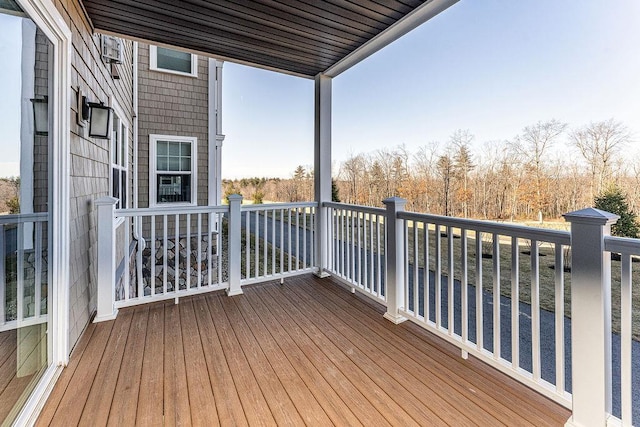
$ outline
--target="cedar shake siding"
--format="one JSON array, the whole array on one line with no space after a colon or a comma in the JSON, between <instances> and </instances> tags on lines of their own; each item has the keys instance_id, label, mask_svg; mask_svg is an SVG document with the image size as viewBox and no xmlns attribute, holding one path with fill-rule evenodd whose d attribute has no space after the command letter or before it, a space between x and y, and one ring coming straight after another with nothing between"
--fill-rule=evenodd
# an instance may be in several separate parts
<instances>
[{"instance_id":1,"label":"cedar shake siding","mask_svg":"<svg viewBox=\"0 0 640 427\"><path fill-rule=\"evenodd\" d=\"M90 101L108 104L111 97L125 113L123 119L129 131L129 156L131 157L133 102L133 44L129 41L123 42L123 64L116 65L121 79L112 79L109 65L101 61L101 35L94 34L78 0L56 0L55 5L72 31L71 74L71 87L68 94L71 98L70 139L70 207L69 309L69 331L70 347L74 346L96 309L96 274L97 238L95 200L111 194L110 185L110 140L88 138L88 126L80 127L76 121L76 104L74 99L78 86ZM128 180L131 188L133 174L129 173Z\"/></svg>"},{"instance_id":2,"label":"cedar shake siding","mask_svg":"<svg viewBox=\"0 0 640 427\"><path fill-rule=\"evenodd\" d=\"M192 183L197 185L197 205L208 205L208 74L209 70L207 57L197 55L197 77L178 75L150 69L150 46L140 42L138 52L138 148L139 207L148 207L150 202L150 191L156 191L150 188L150 156L149 135L165 135L197 138L197 175Z\"/></svg>"}]
</instances>

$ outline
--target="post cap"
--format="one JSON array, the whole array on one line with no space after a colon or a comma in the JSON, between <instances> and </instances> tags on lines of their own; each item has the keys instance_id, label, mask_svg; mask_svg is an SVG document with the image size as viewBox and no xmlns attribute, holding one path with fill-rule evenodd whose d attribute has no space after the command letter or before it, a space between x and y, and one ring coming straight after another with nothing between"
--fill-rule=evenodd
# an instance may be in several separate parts
<instances>
[{"instance_id":1,"label":"post cap","mask_svg":"<svg viewBox=\"0 0 640 427\"><path fill-rule=\"evenodd\" d=\"M228 196L228 200L231 202L232 201L241 201L243 200L243 196L240 194L232 194Z\"/></svg>"},{"instance_id":2,"label":"post cap","mask_svg":"<svg viewBox=\"0 0 640 427\"><path fill-rule=\"evenodd\" d=\"M119 199L109 196L105 196L95 200L94 204L97 206L110 205L115 205L118 201Z\"/></svg>"},{"instance_id":3,"label":"post cap","mask_svg":"<svg viewBox=\"0 0 640 427\"><path fill-rule=\"evenodd\" d=\"M406 199L395 196L384 199L382 202L386 205L389 204L403 205L407 203L407 201Z\"/></svg>"},{"instance_id":4,"label":"post cap","mask_svg":"<svg viewBox=\"0 0 640 427\"><path fill-rule=\"evenodd\" d=\"M565 220L571 223L576 223L596 225L607 225L616 223L620 217L615 214L594 208L590 207L562 215L565 219Z\"/></svg>"}]
</instances>

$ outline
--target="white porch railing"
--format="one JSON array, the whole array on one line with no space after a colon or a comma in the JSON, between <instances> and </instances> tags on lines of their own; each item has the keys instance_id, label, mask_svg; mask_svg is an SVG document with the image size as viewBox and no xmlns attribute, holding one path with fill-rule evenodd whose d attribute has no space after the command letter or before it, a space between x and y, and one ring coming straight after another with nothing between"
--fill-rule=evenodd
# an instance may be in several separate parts
<instances>
[{"instance_id":1,"label":"white porch railing","mask_svg":"<svg viewBox=\"0 0 640 427\"><path fill-rule=\"evenodd\" d=\"M402 315L460 347L464 358L470 353L567 407L571 405L571 397L565 386L565 336L564 255L570 244L570 234L566 232L503 224L405 212L400 212L398 216L403 221L404 249L404 298ZM540 263L541 257L551 257L542 270ZM547 301L547 308L542 306L541 300ZM548 337L543 344L541 337Z\"/></svg>"},{"instance_id":2,"label":"white porch railing","mask_svg":"<svg viewBox=\"0 0 640 427\"><path fill-rule=\"evenodd\" d=\"M253 205L241 206L243 240L241 261L242 285L291 276L315 271L314 239L317 203L304 202L300 203Z\"/></svg>"},{"instance_id":3,"label":"white porch railing","mask_svg":"<svg viewBox=\"0 0 640 427\"><path fill-rule=\"evenodd\" d=\"M326 270L358 291L387 306L385 317L397 323L408 319L460 347L463 357L471 354L574 411L567 426L638 424L637 386L632 379L640 374L637 343L640 307L634 305L632 266L640 256L640 240L610 237L609 232L615 216L592 209L566 214L573 231L568 232L405 212L403 199L385 199L386 209L372 208L325 202L330 254ZM620 289L620 345L616 348L617 334L612 335L611 276L611 253L621 253L621 273L612 285Z\"/></svg>"},{"instance_id":4,"label":"white porch railing","mask_svg":"<svg viewBox=\"0 0 640 427\"><path fill-rule=\"evenodd\" d=\"M99 285L98 320L113 318L118 307L224 288L231 295L242 293L242 286L311 271L330 274L386 307L385 317L397 324L408 319L459 347L462 357L473 355L574 411L569 426L637 423L632 377L640 374L633 361L634 336L633 319L640 309L633 306L631 273L634 257L640 257L640 240L609 237L609 230L616 217L591 209L565 215L573 230L569 232L406 212L402 198L385 199L385 209L330 203L323 203L323 224L318 223L316 203L240 206L241 197L230 196L230 206L166 209L113 210L113 198L99 201ZM611 253L621 253L621 279L613 284L620 287L620 361L612 357ZM176 242L185 253L194 253L195 267L189 267L197 279L180 282L178 270L186 268L166 251ZM144 256L151 258L163 273L157 287L145 288ZM327 264L319 266L314 247L317 238L327 239ZM621 379L620 386L612 380L612 361ZM117 281L114 259L128 260L122 263ZM126 230L115 245L118 228ZM137 246L133 245L130 236L138 235ZM209 276L201 281L205 266ZM315 236L320 229L327 235Z\"/></svg>"},{"instance_id":5,"label":"white porch railing","mask_svg":"<svg viewBox=\"0 0 640 427\"><path fill-rule=\"evenodd\" d=\"M327 211L327 232L329 236L327 272L344 281L355 289L372 297L381 303L386 305L386 296L384 287L385 267L384 262L385 238L384 217L386 213L385 209L350 205L338 203L323 203L324 207Z\"/></svg>"},{"instance_id":6,"label":"white porch railing","mask_svg":"<svg viewBox=\"0 0 640 427\"><path fill-rule=\"evenodd\" d=\"M44 323L48 321L47 302L48 267L47 238L48 213L34 213L32 214L10 215L0 215L0 332L26 326Z\"/></svg>"},{"instance_id":7,"label":"white porch railing","mask_svg":"<svg viewBox=\"0 0 640 427\"><path fill-rule=\"evenodd\" d=\"M636 297L634 306L634 294L632 276L634 269L634 264L640 260L640 240L608 236L604 238L605 251L620 255L620 270L619 280L613 280L614 273L612 270L612 286L620 289L620 301L611 300L613 304L619 304L619 307L612 307L620 310L620 355L619 360L613 360L612 369L619 370L620 384L613 388L612 393L619 393L620 408L612 408L615 414L619 410L622 426L632 426L634 421L638 424L640 420L633 420L634 403L633 398L634 384L633 379L635 374L635 389L637 394L640 371L634 371L633 347L634 339L640 339L640 326L636 325L640 322L640 308L637 282L635 293ZM636 348L636 369L638 369L640 354ZM637 400L634 405L640 405Z\"/></svg>"},{"instance_id":8,"label":"white porch railing","mask_svg":"<svg viewBox=\"0 0 640 427\"><path fill-rule=\"evenodd\" d=\"M153 208L115 210L115 199L108 197L95 201L98 208L98 281L98 310L96 321L108 320L115 317L119 308L224 289L231 295L242 293L241 286L316 271L314 247L316 203L303 203L241 206L241 197L230 196L230 206Z\"/></svg>"}]
</instances>

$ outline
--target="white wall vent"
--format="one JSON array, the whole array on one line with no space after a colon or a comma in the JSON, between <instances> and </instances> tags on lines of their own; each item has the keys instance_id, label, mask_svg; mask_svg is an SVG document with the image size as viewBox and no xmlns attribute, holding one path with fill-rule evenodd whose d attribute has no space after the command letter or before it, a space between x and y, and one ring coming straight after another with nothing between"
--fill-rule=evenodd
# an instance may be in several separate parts
<instances>
[{"instance_id":1,"label":"white wall vent","mask_svg":"<svg viewBox=\"0 0 640 427\"><path fill-rule=\"evenodd\" d=\"M107 63L122 63L122 40L116 37L107 35L102 35L101 38L102 50L102 54L103 60Z\"/></svg>"}]
</instances>

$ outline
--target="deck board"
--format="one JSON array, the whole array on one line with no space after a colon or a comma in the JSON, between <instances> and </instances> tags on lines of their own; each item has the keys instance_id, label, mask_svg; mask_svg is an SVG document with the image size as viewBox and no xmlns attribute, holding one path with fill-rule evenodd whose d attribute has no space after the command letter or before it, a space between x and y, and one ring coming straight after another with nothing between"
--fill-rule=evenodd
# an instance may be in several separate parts
<instances>
[{"instance_id":1,"label":"deck board","mask_svg":"<svg viewBox=\"0 0 640 427\"><path fill-rule=\"evenodd\" d=\"M475 393L463 398L474 385L459 376L456 371L452 371L444 364L434 362L435 353L442 353L442 348L429 348L429 359L423 358L416 354L416 343L398 340L397 335L387 329L384 324L385 320L378 315L371 317L359 310L354 314L348 309L359 304L355 301L347 302L338 296L329 292L317 297L316 301L324 306L334 316L342 319L361 337L375 337L368 342L380 351L384 351L391 360L402 361L402 365L397 367L405 371L397 373L408 381L413 376L418 379L415 391L430 398L436 404L440 398L449 406L455 401L457 405L453 408L442 407L441 411L449 411L449 417L458 417L458 413L465 418L468 423L476 423L486 424L499 422L508 425L517 419L520 425L531 425L514 410L496 405L490 395ZM458 349L444 355L447 359L460 357ZM308 290L300 289L299 296L305 298L309 296ZM468 419L465 414L473 414L473 420ZM442 393L446 398L440 397L437 393ZM303 282L299 286L305 286Z\"/></svg>"},{"instance_id":2,"label":"deck board","mask_svg":"<svg viewBox=\"0 0 640 427\"><path fill-rule=\"evenodd\" d=\"M222 345L219 340L215 325L205 299L201 298L194 301L195 309L202 315L198 317L198 326L200 335L202 339L204 353L208 369L209 380L216 403L216 407L221 425L247 426L248 422L229 367Z\"/></svg>"},{"instance_id":3,"label":"deck board","mask_svg":"<svg viewBox=\"0 0 640 427\"><path fill-rule=\"evenodd\" d=\"M90 341L96 328L95 324L91 323L84 331L78 343L73 350L68 364L60 378L58 380L38 418L37 425L45 426L51 424L56 411L66 391L71 380L74 376L75 372Z\"/></svg>"},{"instance_id":4,"label":"deck board","mask_svg":"<svg viewBox=\"0 0 640 427\"><path fill-rule=\"evenodd\" d=\"M287 331L288 336L284 336L284 341L298 344L302 352L323 379L327 381L342 402L344 406L352 410L357 418L366 426L372 425L379 426L390 425L380 412L378 408L369 404L364 394L351 381L349 376L344 374L323 352L321 348L314 343L301 326L276 302L272 301L269 295L265 292L260 294L248 295L246 299L253 299L252 303L259 307L258 303L263 304L265 312L270 312L278 323Z\"/></svg>"},{"instance_id":5,"label":"deck board","mask_svg":"<svg viewBox=\"0 0 640 427\"><path fill-rule=\"evenodd\" d=\"M354 426L360 425L358 419L349 411L339 411L338 408L344 408L344 404L335 395L322 376L312 376L308 370L300 366L299 359L291 354L300 350L288 340L279 339L279 333L272 330L278 325L265 320L252 309L251 305L243 298L234 301L248 325L258 340L261 347L274 367L284 379L283 383L291 382L291 386L286 387L292 397L299 397L306 404L314 405L314 412L321 410L324 415L317 415L317 419L305 411L300 411L305 418L307 424L314 423L314 425L336 423L340 422ZM327 401L328 405L322 407L317 401Z\"/></svg>"},{"instance_id":6,"label":"deck board","mask_svg":"<svg viewBox=\"0 0 640 427\"><path fill-rule=\"evenodd\" d=\"M149 305L141 307L134 311L124 350L123 362L119 368L119 373L108 417L107 425L121 426L131 424L131 420L136 420L142 371L142 366L149 314ZM105 357L103 363L108 362L109 357ZM96 382L97 388L102 386ZM109 348L105 353L107 356ZM91 412L88 419L91 419Z\"/></svg>"},{"instance_id":7,"label":"deck board","mask_svg":"<svg viewBox=\"0 0 640 427\"><path fill-rule=\"evenodd\" d=\"M84 424L143 425L287 425L562 425L569 417L569 411L473 358L463 360L458 349L409 322L397 326L383 319L381 306L361 296L351 294L333 280L306 275L286 280L284 286L274 282L245 287L243 296L229 297L220 292L181 299L177 305L170 301L122 310L116 320L93 325L85 333L41 414L37 425L71 425Z\"/></svg>"},{"instance_id":8,"label":"deck board","mask_svg":"<svg viewBox=\"0 0 640 427\"><path fill-rule=\"evenodd\" d=\"M165 312L165 322L164 361L164 390L163 397L164 417L166 425L191 425L191 419L190 406L187 382L184 350L182 338L182 329L180 321L180 306L173 304L169 304L164 306Z\"/></svg>"},{"instance_id":9,"label":"deck board","mask_svg":"<svg viewBox=\"0 0 640 427\"><path fill-rule=\"evenodd\" d=\"M71 380L64 391L50 423L53 426L66 426L79 424L85 406L96 375L102 359L102 356L105 352L106 345L115 322L111 321L97 327L96 328L86 348L83 353L78 365L74 372ZM57 384L52 393L56 395ZM66 383L63 379L62 384Z\"/></svg>"},{"instance_id":10,"label":"deck board","mask_svg":"<svg viewBox=\"0 0 640 427\"><path fill-rule=\"evenodd\" d=\"M124 354L126 344L133 314L132 310L120 314L114 323L114 327L107 343L103 357L104 361L99 365L96 375L80 420L80 424L89 425L106 425L109 415L112 402L114 398L117 381Z\"/></svg>"},{"instance_id":11,"label":"deck board","mask_svg":"<svg viewBox=\"0 0 640 427\"><path fill-rule=\"evenodd\" d=\"M163 394L164 362L164 305L155 305L150 309L147 330L147 334L148 338L145 343L137 411L136 420L136 424L141 425L162 425L163 421Z\"/></svg>"},{"instance_id":12,"label":"deck board","mask_svg":"<svg viewBox=\"0 0 640 427\"><path fill-rule=\"evenodd\" d=\"M329 298L331 306L341 306L344 310L338 315L351 317L354 321L366 324L376 337L390 337L389 343L401 348L409 359L418 358L417 349L423 357L428 356L428 362L425 366L439 376L442 383L448 380L461 386L463 390L473 389L474 393L468 395L469 399L481 398L487 401L489 412L496 416L501 412L505 413L509 424L518 419L527 424L540 425L549 425L548 414L555 418L551 424L563 425L567 420L564 411L557 411L558 405L538 393L533 393L525 386L518 382L514 381L475 358L465 360L460 357L460 350L416 326L409 323L404 328L391 333L377 314L371 308L368 299L354 298L347 302L343 299L342 290L326 286L327 293L321 293L323 298ZM512 401L514 405L504 405L504 401ZM478 388L477 384L488 384L488 386ZM541 415L541 407L549 413ZM308 286L308 283L300 282L300 286Z\"/></svg>"}]
</instances>

